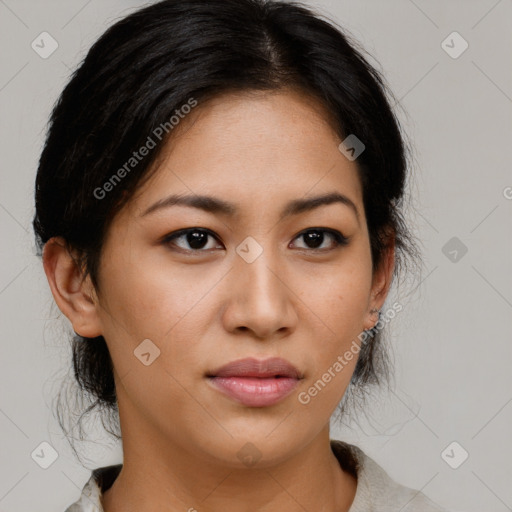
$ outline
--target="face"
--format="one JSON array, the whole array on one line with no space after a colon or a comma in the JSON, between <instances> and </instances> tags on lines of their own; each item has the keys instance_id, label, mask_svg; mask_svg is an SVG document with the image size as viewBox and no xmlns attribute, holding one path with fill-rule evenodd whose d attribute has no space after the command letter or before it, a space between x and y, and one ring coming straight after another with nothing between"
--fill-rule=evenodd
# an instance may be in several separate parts
<instances>
[{"instance_id":1,"label":"face","mask_svg":"<svg viewBox=\"0 0 512 512\"><path fill-rule=\"evenodd\" d=\"M310 442L324 429L344 393L356 365L358 335L378 320L369 310L382 304L384 277L373 275L369 240L356 161L349 161L337 148L341 141L326 121L325 113L313 100L293 91L244 95L226 95L199 106L181 123L179 135L169 143L154 175L114 219L103 247L97 295L97 315L114 363L122 429L151 437L155 446L181 446L203 458L235 465L240 464L239 449L249 442L267 464L283 459ZM300 380L287 379L271 393L226 395L209 375L227 363L245 358L261 360L273 357L283 358L300 371ZM197 201L195 206L168 199L176 195ZM310 202L315 197L331 196L331 201ZM240 390L240 382L231 381L231 387ZM214 199L199 201L201 195ZM351 350L352 359L343 356Z\"/></svg>"}]
</instances>

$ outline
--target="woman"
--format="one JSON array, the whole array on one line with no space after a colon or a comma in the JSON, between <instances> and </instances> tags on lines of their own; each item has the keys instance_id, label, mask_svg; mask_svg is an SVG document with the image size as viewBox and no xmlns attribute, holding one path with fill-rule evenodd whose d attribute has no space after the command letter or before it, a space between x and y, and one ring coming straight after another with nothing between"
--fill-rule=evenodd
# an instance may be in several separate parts
<instances>
[{"instance_id":1,"label":"woman","mask_svg":"<svg viewBox=\"0 0 512 512\"><path fill-rule=\"evenodd\" d=\"M329 420L339 402L386 377L378 313L389 314L383 303L405 256L415 252L401 212L407 170L405 149L398 123L389 106L382 78L340 30L299 4L258 0L163 0L118 21L94 45L55 105L37 176L34 227L48 281L56 303L73 326L73 361L77 382L97 401L93 404L119 417L124 463L94 470L80 497L67 511L292 511L441 511L425 495L396 483L358 447L329 438Z\"/></svg>"}]
</instances>

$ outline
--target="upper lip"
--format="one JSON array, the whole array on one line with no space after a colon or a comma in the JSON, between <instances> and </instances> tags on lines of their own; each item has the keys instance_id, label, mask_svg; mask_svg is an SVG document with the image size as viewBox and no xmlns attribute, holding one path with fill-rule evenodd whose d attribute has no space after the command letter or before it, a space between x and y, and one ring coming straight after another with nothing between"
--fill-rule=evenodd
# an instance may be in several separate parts
<instances>
[{"instance_id":1,"label":"upper lip","mask_svg":"<svg viewBox=\"0 0 512 512\"><path fill-rule=\"evenodd\" d=\"M304 377L298 369L285 359L276 357L260 360L253 358L246 358L233 361L224 365L209 373L207 377L256 377L260 378L271 377L286 377L300 379Z\"/></svg>"}]
</instances>

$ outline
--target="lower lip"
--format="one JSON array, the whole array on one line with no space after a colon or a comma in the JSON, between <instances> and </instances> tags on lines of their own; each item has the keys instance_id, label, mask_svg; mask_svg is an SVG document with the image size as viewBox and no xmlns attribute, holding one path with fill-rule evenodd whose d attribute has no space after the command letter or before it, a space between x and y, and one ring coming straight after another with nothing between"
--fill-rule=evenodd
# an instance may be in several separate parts
<instances>
[{"instance_id":1,"label":"lower lip","mask_svg":"<svg viewBox=\"0 0 512 512\"><path fill-rule=\"evenodd\" d=\"M294 378L282 377L277 378L231 377L210 377L209 380L220 391L244 405L252 407L263 407L275 404L282 400L293 391L298 384L298 380Z\"/></svg>"}]
</instances>

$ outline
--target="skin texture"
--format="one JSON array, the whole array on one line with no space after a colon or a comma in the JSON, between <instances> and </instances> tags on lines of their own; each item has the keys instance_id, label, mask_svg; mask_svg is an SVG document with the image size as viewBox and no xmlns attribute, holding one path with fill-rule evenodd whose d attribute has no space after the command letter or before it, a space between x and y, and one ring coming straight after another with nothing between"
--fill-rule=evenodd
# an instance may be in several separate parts
<instances>
[{"instance_id":1,"label":"skin texture","mask_svg":"<svg viewBox=\"0 0 512 512\"><path fill-rule=\"evenodd\" d=\"M106 512L199 510L204 511L348 511L356 492L356 480L341 469L329 446L329 419L346 390L357 361L356 356L306 405L298 401L298 394L312 386L351 345L361 331L373 327L379 318L369 310L382 307L391 283L395 250L391 241L382 265L372 274L370 245L357 166L337 149L341 141L327 121L328 116L313 99L293 90L273 92L224 95L199 106L182 121L176 136L168 142L156 173L114 219L103 248L99 275L100 289L95 291L88 278L82 281L78 270L59 239L53 239L44 247L44 266L55 300L78 334L88 337L104 335L114 363L124 452L124 467L113 486L102 498ZM275 356L286 358L305 375L295 391L276 405L258 408L241 405L213 388L204 375L227 362L250 356L260 359ZM234 203L239 212L232 216L176 205L142 215L155 202L175 193L209 195ZM342 193L353 201L359 214L339 202L280 219L280 212L289 201L333 192ZM203 248L192 250L185 237L165 243L164 236L183 228L209 228L216 236L207 238ZM320 250L298 234L309 228L330 228L349 238L347 245L336 246L335 239L326 232ZM161 354L147 367L133 353L145 338L157 346ZM235 250L250 235L264 251L250 264ZM249 442L262 458L249 468L236 455Z\"/></svg>"}]
</instances>

